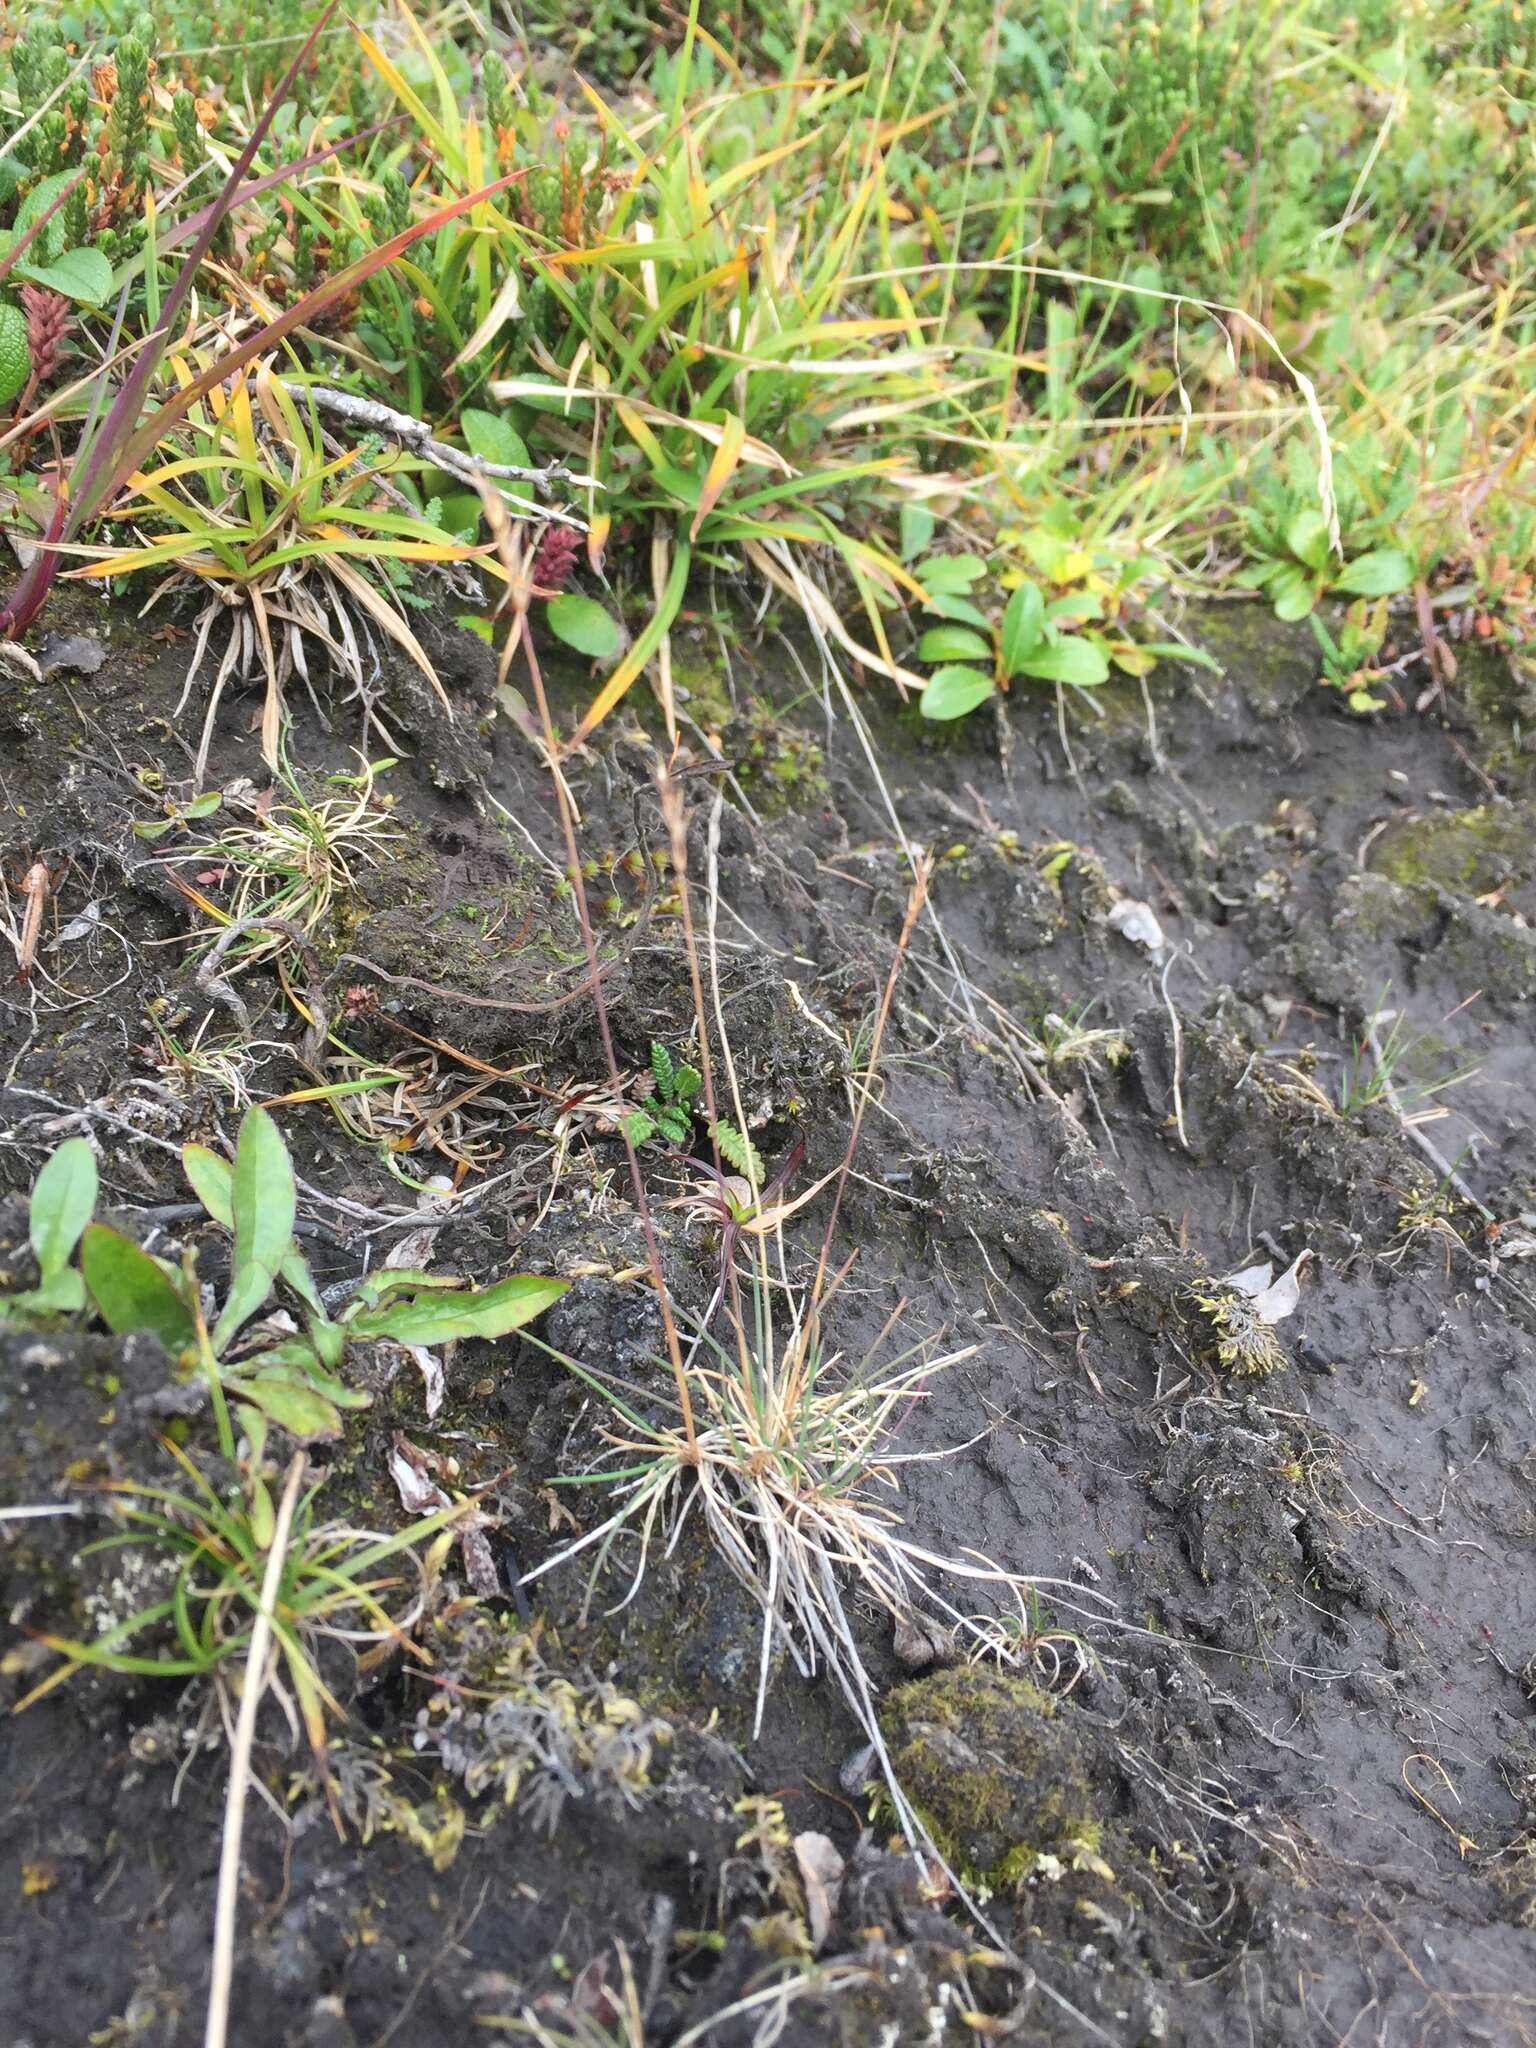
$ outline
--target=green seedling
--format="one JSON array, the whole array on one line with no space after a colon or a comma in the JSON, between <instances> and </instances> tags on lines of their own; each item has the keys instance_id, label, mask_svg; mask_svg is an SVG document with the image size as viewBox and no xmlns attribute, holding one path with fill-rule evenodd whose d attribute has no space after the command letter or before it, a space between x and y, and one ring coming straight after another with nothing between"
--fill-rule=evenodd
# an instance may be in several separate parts
<instances>
[{"instance_id":1,"label":"green seedling","mask_svg":"<svg viewBox=\"0 0 1536 2048\"><path fill-rule=\"evenodd\" d=\"M119 1526L116 1533L84 1549L83 1556L121 1549L151 1553L175 1567L165 1597L138 1609L91 1643L46 1633L37 1639L63 1661L12 1709L21 1712L87 1667L136 1677L220 1679L247 1657L274 1534L274 1510L254 1443L240 1482L222 1495L179 1446L166 1440L165 1447L182 1470L184 1487L113 1481L103 1488ZM413 1578L428 1586L438 1561L435 1539L446 1548L453 1525L475 1511L469 1502L456 1503L387 1537L319 1520L315 1510L322 1479L298 1501L270 1612L275 1651L324 1778L328 1721L344 1719L344 1709L324 1682L315 1659L321 1639L344 1632L347 1642L403 1647L419 1655L384 1602L406 1579L388 1566L408 1561Z\"/></svg>"},{"instance_id":2,"label":"green seedling","mask_svg":"<svg viewBox=\"0 0 1536 2048\"><path fill-rule=\"evenodd\" d=\"M29 1239L40 1273L38 1286L0 1302L0 1321L79 1312L86 1305L82 1276L70 1263L94 1209L99 1184L95 1156L85 1138L72 1138L60 1145L41 1169L33 1188L29 1211Z\"/></svg>"},{"instance_id":3,"label":"green seedling","mask_svg":"<svg viewBox=\"0 0 1536 2048\"><path fill-rule=\"evenodd\" d=\"M703 1083L700 1072L687 1062L675 1061L666 1047L658 1042L651 1047L652 1094L624 1120L632 1144L638 1146L658 1136L674 1147L683 1145L692 1134L694 1118L693 1104Z\"/></svg>"},{"instance_id":4,"label":"green seedling","mask_svg":"<svg viewBox=\"0 0 1536 2048\"><path fill-rule=\"evenodd\" d=\"M1302 506L1278 526L1257 512L1245 512L1250 550L1258 558L1236 576L1239 586L1263 590L1279 620L1291 623L1311 614L1325 594L1372 599L1382 598L1406 590L1413 581L1413 564L1405 552L1396 546L1373 549L1340 564L1332 556L1326 522L1315 505Z\"/></svg>"},{"instance_id":5,"label":"green seedling","mask_svg":"<svg viewBox=\"0 0 1536 2048\"><path fill-rule=\"evenodd\" d=\"M223 1449L232 1457L234 1442L227 1402L237 1402L242 1429L263 1435L270 1421L302 1441L339 1436L343 1411L367 1406L370 1398L339 1378L348 1343L387 1341L410 1347L509 1335L558 1299L568 1283L538 1276L512 1276L486 1289L464 1287L456 1278L402 1269L368 1276L335 1320L328 1313L293 1234L297 1190L287 1147L268 1112L253 1107L242 1120L233 1164L201 1145L183 1147L186 1176L210 1217L232 1234L232 1259L225 1296L210 1326L191 1250L179 1267L152 1255L119 1230L88 1220L95 1195L94 1161L88 1172L72 1140L43 1169L33 1200L43 1284L24 1304L45 1290L56 1308L92 1306L114 1334L151 1330L182 1367L203 1371L213 1394ZM303 1335L287 1335L252 1323L280 1286L297 1302L305 1322ZM78 1241L79 1273L66 1264Z\"/></svg>"},{"instance_id":6,"label":"green seedling","mask_svg":"<svg viewBox=\"0 0 1536 2048\"><path fill-rule=\"evenodd\" d=\"M1322 673L1319 681L1343 694L1350 710L1361 715L1383 709L1387 700L1375 693L1373 686L1385 672L1374 665L1385 635L1385 598L1368 607L1363 599L1350 607L1336 638L1315 612L1309 615L1309 623L1320 648Z\"/></svg>"},{"instance_id":7,"label":"green seedling","mask_svg":"<svg viewBox=\"0 0 1536 2048\"><path fill-rule=\"evenodd\" d=\"M1134 584L1156 572L1156 564L1126 558L1116 550L1040 526L1006 537L1027 556L1034 575L1006 569L1001 580L1012 587L999 623L995 624L970 593L987 569L976 557L939 556L916 565L928 610L940 612L945 623L928 628L918 646L919 660L938 664L923 690L919 707L924 718L947 721L964 715L1021 677L1090 689L1108 681L1113 670L1139 677L1163 656L1215 666L1206 655L1181 645L1134 641L1127 634L1119 613Z\"/></svg>"}]
</instances>

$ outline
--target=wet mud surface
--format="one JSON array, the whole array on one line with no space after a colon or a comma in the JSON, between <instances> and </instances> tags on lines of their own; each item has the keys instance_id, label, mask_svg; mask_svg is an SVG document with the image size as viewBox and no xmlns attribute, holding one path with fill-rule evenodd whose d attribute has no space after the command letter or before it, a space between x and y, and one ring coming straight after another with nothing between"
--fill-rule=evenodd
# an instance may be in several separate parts
<instances>
[{"instance_id":1,"label":"wet mud surface","mask_svg":"<svg viewBox=\"0 0 1536 2048\"><path fill-rule=\"evenodd\" d=\"M848 1602L899 1781L986 1921L972 1919L934 1861L903 1852L837 1688L776 1654L761 1732L753 1732L761 1617L690 1521L626 1607L630 1554L593 1587L585 1559L519 1583L603 1512L594 1489L550 1486L591 1466L600 1419L582 1382L529 1342L460 1345L435 1415L412 1363L373 1359L374 1404L325 1447L327 1513L385 1531L405 1520L387 1465L396 1431L486 1488L497 1597L474 1599L462 1558L444 1564L415 1659L337 1657L326 1673L351 1710L332 1752L342 1832L276 1700L261 1709L231 2039L351 2048L486 2038L746 2042L1461 2043L1536 2040L1536 1139L1529 1110L1536 948L1531 706L1502 671L1464 672L1447 707L1366 726L1339 715L1299 640L1231 609L1188 622L1226 667L1102 693L1097 717L1030 695L942 735L864 693L878 769L769 644L736 662L734 707L700 645L693 705L733 768L690 776L690 865L753 1137L771 1174L805 1141L793 1194L835 1168L910 883L906 844L933 855L931 902L901 977L837 1245L855 1259L828 1320L852 1371L899 1309L901 1342L954 1354L899 1417L899 1507L912 1540L1041 1581L986 1663L915 1652L855 1590ZM539 1332L554 1349L644 1381L661 1343L619 1144L596 1118L555 1113L606 1076L590 999L524 1012L578 986L582 962L547 779L495 702L491 657L460 635L440 647L454 727L408 677L389 677L380 707L404 757L381 778L394 834L293 971L360 1059L413 1065L396 1113L359 1137L322 1105L284 1108L316 1278L343 1283L422 1227L433 1266L487 1281L523 1269L574 1281ZM58 882L34 984L0 990L0 1185L17 1197L61 1136L93 1134L110 1218L165 1253L191 1231L213 1278L222 1252L189 1216L176 1147L231 1139L237 1116L218 1066L167 1051L231 1043L238 1015L186 942L198 916L173 877L220 901L213 821L135 838L189 792L179 652L117 620L100 674L17 685L0 718L6 872L48 856ZM83 1673L0 1726L0 2040L27 2048L200 2041L227 1749L211 1686ZM152 1597L153 1566L82 1546L110 1531L96 1480L167 1481L166 1427L208 1464L209 1421L150 1338L114 1340L61 1327L0 1335L0 1503L71 1510L0 1523L0 1706L24 1696L52 1666L38 1632L89 1637ZM694 1008L641 730L616 720L571 768L621 1063L687 1042ZM256 1099L305 1087L300 1021L268 968L237 977ZM686 1176L661 1147L642 1153L679 1305L703 1314L719 1281L719 1233L663 1206ZM356 706L326 731L298 704L291 750L311 799L355 764ZM1299 1302L1271 1324L1223 1276L1301 1259ZM210 780L266 782L242 704L229 707ZM385 1146L414 1180L467 1163L458 1204L433 1206L385 1169ZM790 1227L792 1278L809 1278L828 1213L824 1193ZM0 1205L0 1266L27 1285L24 1205ZM840 1881L817 1885L792 1848L809 1831L844 1859Z\"/></svg>"}]
</instances>

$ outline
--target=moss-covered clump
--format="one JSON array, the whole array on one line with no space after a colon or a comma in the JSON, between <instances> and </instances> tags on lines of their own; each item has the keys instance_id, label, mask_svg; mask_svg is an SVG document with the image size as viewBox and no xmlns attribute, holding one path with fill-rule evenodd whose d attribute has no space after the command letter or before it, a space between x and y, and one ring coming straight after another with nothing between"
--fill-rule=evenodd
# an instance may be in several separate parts
<instances>
[{"instance_id":1,"label":"moss-covered clump","mask_svg":"<svg viewBox=\"0 0 1536 2048\"><path fill-rule=\"evenodd\" d=\"M1095 1850L1102 1834L1082 1746L1050 1697L1020 1675L976 1667L940 1671L893 1691L881 1716L895 1774L945 1856L961 1873L980 1878L995 1888L1017 1888L1044 1855L1069 1860L1080 1850Z\"/></svg>"},{"instance_id":2,"label":"moss-covered clump","mask_svg":"<svg viewBox=\"0 0 1536 2048\"><path fill-rule=\"evenodd\" d=\"M1457 812L1440 812L1405 818L1393 823L1376 841L1370 853L1370 869L1403 886L1433 885L1483 896L1530 873L1532 808L1529 803L1501 806L1483 805Z\"/></svg>"}]
</instances>

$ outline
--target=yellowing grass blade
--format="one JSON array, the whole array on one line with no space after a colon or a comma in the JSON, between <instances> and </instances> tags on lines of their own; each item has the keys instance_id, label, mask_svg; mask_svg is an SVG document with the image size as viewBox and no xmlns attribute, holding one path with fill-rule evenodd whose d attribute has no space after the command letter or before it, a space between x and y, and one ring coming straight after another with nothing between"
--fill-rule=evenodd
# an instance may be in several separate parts
<instances>
[{"instance_id":1,"label":"yellowing grass blade","mask_svg":"<svg viewBox=\"0 0 1536 2048\"><path fill-rule=\"evenodd\" d=\"M740 461L746 438L745 424L738 415L728 414L721 430L721 437L708 467L690 529L689 539L696 540L703 522L718 500Z\"/></svg>"},{"instance_id":2,"label":"yellowing grass blade","mask_svg":"<svg viewBox=\"0 0 1536 2048\"><path fill-rule=\"evenodd\" d=\"M431 662L404 621L364 577L333 556L327 559L328 572L341 583L348 593L410 657L430 683L450 718L454 715L451 703Z\"/></svg>"},{"instance_id":3,"label":"yellowing grass blade","mask_svg":"<svg viewBox=\"0 0 1536 2048\"><path fill-rule=\"evenodd\" d=\"M680 609L691 564L692 545L680 538L675 545L665 589L659 594L653 615L617 668L611 674L589 708L567 747L567 751L581 744L618 703L661 645Z\"/></svg>"}]
</instances>

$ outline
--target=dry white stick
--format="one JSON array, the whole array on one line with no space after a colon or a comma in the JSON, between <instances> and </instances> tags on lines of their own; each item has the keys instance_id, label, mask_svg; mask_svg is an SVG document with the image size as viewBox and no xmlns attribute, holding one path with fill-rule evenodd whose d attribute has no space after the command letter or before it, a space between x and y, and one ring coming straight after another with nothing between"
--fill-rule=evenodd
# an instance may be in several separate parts
<instances>
[{"instance_id":1,"label":"dry white stick","mask_svg":"<svg viewBox=\"0 0 1536 2048\"><path fill-rule=\"evenodd\" d=\"M287 1552L291 1526L306 1465L306 1453L297 1450L289 1466L276 1518L246 1664L245 1679L231 1752L216 1900L208 2009L203 2048L226 2048L244 1813L258 1706L267 1684L267 1662L272 1636L272 1613Z\"/></svg>"},{"instance_id":2,"label":"dry white stick","mask_svg":"<svg viewBox=\"0 0 1536 2048\"><path fill-rule=\"evenodd\" d=\"M433 437L429 424L381 403L322 385L275 379L295 399L371 433L383 434L472 485L480 478L516 479L544 486L561 481L575 488L603 489L600 480L552 462L543 468L486 461ZM583 529L585 523L571 512L535 506L520 498L514 501L522 508Z\"/></svg>"}]
</instances>

